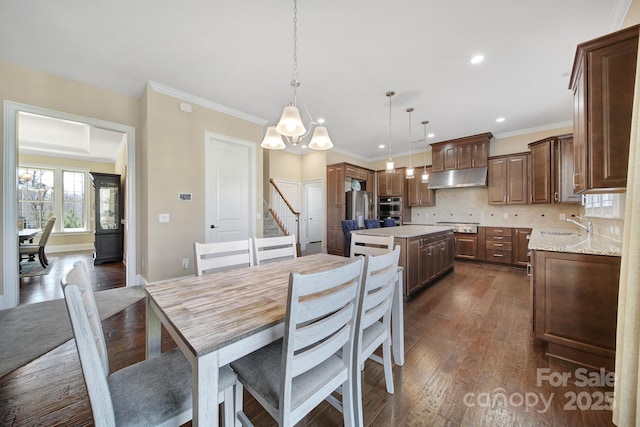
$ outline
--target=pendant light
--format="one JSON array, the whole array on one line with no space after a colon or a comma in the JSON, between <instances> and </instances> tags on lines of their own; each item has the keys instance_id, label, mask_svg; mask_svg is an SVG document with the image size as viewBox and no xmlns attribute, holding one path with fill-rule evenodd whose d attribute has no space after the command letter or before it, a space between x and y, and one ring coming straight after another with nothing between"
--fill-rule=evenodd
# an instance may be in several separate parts
<instances>
[{"instance_id":1,"label":"pendant light","mask_svg":"<svg viewBox=\"0 0 640 427\"><path fill-rule=\"evenodd\" d=\"M392 130L391 117L392 105L391 98L395 95L395 91L389 91L385 94L389 99L389 135L388 152L389 156L386 165L386 171L389 173L395 173L395 165L391 155Z\"/></svg>"},{"instance_id":2,"label":"pendant light","mask_svg":"<svg viewBox=\"0 0 640 427\"><path fill-rule=\"evenodd\" d=\"M427 159L427 124L430 122L427 120L425 120L421 122L424 126L424 141L425 145L424 154L424 161L423 172L421 178L421 182L424 183L428 183L429 181L429 174L427 171L427 165L426 167Z\"/></svg>"},{"instance_id":3,"label":"pendant light","mask_svg":"<svg viewBox=\"0 0 640 427\"><path fill-rule=\"evenodd\" d=\"M409 165L405 171L406 179L411 179L415 178L414 169L412 165L411 152L411 114L414 110L414 108L410 107L405 110L409 113L409 130L408 135L409 135L408 139L409 143Z\"/></svg>"},{"instance_id":4,"label":"pendant light","mask_svg":"<svg viewBox=\"0 0 640 427\"><path fill-rule=\"evenodd\" d=\"M297 89L300 85L297 72L297 0L294 0L293 39L293 73L291 83L293 90L293 101L291 105L284 107L279 123L274 126L269 126L266 131L261 147L269 149L282 149L286 148L283 138L293 146L299 145L310 132L312 128L314 129L312 137L308 147L315 150L326 150L331 149L333 145L328 133L327 128L319 122L315 122L310 118L309 130L306 129L302 121L299 110L297 107Z\"/></svg>"}]
</instances>

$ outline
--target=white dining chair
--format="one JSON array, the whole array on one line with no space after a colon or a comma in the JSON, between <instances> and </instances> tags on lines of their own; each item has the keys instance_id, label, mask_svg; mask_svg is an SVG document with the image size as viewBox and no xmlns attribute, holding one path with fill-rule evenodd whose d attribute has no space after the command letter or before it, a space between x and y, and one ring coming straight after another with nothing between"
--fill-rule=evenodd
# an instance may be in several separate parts
<instances>
[{"instance_id":1,"label":"white dining chair","mask_svg":"<svg viewBox=\"0 0 640 427\"><path fill-rule=\"evenodd\" d=\"M393 236L377 236L352 233L351 238L350 257L354 257L360 255L369 255L376 256L388 253L393 250L394 238Z\"/></svg>"},{"instance_id":2,"label":"white dining chair","mask_svg":"<svg viewBox=\"0 0 640 427\"><path fill-rule=\"evenodd\" d=\"M109 374L109 362L106 344L86 265L81 261L77 261L69 272L62 278L61 283L74 335L94 420L95 426L135 426L180 425L192 419L192 367L179 349L166 352L157 357L141 361ZM219 372L219 388L218 403L223 403L225 425L230 426L235 424L235 414L234 393L236 393L236 376L227 364Z\"/></svg>"},{"instance_id":3,"label":"white dining chair","mask_svg":"<svg viewBox=\"0 0 640 427\"><path fill-rule=\"evenodd\" d=\"M253 240L254 247L253 248L256 260L256 264L258 265L266 261L273 261L281 259L293 258L297 258L296 237L295 235L290 235L288 236L284 236L260 238L254 237Z\"/></svg>"},{"instance_id":4,"label":"white dining chair","mask_svg":"<svg viewBox=\"0 0 640 427\"><path fill-rule=\"evenodd\" d=\"M194 244L196 271L196 276L201 276L206 272L210 272L242 267L254 266L253 246L251 239L242 240L225 242L203 243L195 242Z\"/></svg>"},{"instance_id":5,"label":"white dining chair","mask_svg":"<svg viewBox=\"0 0 640 427\"><path fill-rule=\"evenodd\" d=\"M391 312L396 284L400 250L400 246L396 245L394 250L378 256L366 256L363 284L359 295L358 314L356 323L354 366L358 373L355 379L353 402L355 411L355 423L359 426L363 426L362 387L362 376L360 372L363 368L367 359L383 364L385 377L386 389L389 394L393 394L394 390L391 357ZM345 398L345 390L338 390L342 397L342 402L333 396L328 396L327 401L339 410L343 410ZM382 358L373 352L382 345Z\"/></svg>"},{"instance_id":6,"label":"white dining chair","mask_svg":"<svg viewBox=\"0 0 640 427\"><path fill-rule=\"evenodd\" d=\"M353 386L356 373L353 362L353 350L357 305L361 286L364 260L360 258L349 264L323 272L304 274L290 273L287 307L283 338L236 361L231 364L242 384L281 426L293 426L335 390L341 387L347 391L343 400L343 420L345 426L351 427L354 422ZM238 419L245 425L253 425L244 412L238 410Z\"/></svg>"}]
</instances>

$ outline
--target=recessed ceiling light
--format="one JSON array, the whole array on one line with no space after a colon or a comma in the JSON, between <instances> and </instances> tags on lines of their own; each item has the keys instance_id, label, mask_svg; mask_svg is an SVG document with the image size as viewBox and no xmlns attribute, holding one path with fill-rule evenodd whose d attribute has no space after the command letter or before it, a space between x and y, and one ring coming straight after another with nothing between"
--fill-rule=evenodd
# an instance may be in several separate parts
<instances>
[{"instance_id":1,"label":"recessed ceiling light","mask_svg":"<svg viewBox=\"0 0 640 427\"><path fill-rule=\"evenodd\" d=\"M381 149L385 148L385 145L384 144L380 144L379 147L379 149Z\"/></svg>"},{"instance_id":2,"label":"recessed ceiling light","mask_svg":"<svg viewBox=\"0 0 640 427\"><path fill-rule=\"evenodd\" d=\"M500 117L496 119L497 124L498 123L501 123L505 121L505 118L504 117Z\"/></svg>"},{"instance_id":3,"label":"recessed ceiling light","mask_svg":"<svg viewBox=\"0 0 640 427\"><path fill-rule=\"evenodd\" d=\"M430 133L426 136L429 138L434 138L435 136L435 134L434 133Z\"/></svg>"},{"instance_id":4,"label":"recessed ceiling light","mask_svg":"<svg viewBox=\"0 0 640 427\"><path fill-rule=\"evenodd\" d=\"M325 119L321 118L320 118L316 121L320 124L323 124L325 121Z\"/></svg>"},{"instance_id":5,"label":"recessed ceiling light","mask_svg":"<svg viewBox=\"0 0 640 427\"><path fill-rule=\"evenodd\" d=\"M473 64L477 64L483 61L484 60L484 56L480 54L473 56L470 61L472 65Z\"/></svg>"}]
</instances>

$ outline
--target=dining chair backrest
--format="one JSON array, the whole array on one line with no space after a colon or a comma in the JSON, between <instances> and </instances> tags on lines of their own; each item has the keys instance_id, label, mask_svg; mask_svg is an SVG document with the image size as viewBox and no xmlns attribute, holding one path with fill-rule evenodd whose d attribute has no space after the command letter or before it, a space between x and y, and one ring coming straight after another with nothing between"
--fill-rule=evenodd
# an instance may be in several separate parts
<instances>
[{"instance_id":1,"label":"dining chair backrest","mask_svg":"<svg viewBox=\"0 0 640 427\"><path fill-rule=\"evenodd\" d=\"M252 266L254 265L253 246L251 239L226 242L204 243L195 242L194 244L196 271L196 275L200 276L211 270L220 270Z\"/></svg>"},{"instance_id":2,"label":"dining chair backrest","mask_svg":"<svg viewBox=\"0 0 640 427\"><path fill-rule=\"evenodd\" d=\"M255 256L257 266L258 265L266 261L288 258L297 258L296 237L295 235L291 235L287 236L283 236L261 238L253 237L253 249Z\"/></svg>"},{"instance_id":3,"label":"dining chair backrest","mask_svg":"<svg viewBox=\"0 0 640 427\"><path fill-rule=\"evenodd\" d=\"M384 227L390 227L397 226L397 225L396 221L392 218L385 218L383 223Z\"/></svg>"},{"instance_id":4,"label":"dining chair backrest","mask_svg":"<svg viewBox=\"0 0 640 427\"><path fill-rule=\"evenodd\" d=\"M109 363L105 340L99 315L90 283L86 265L81 261L77 261L69 272L62 278L61 282L74 335L89 397L93 413L101 415L93 418L106 419L108 424L115 425L114 410L107 378L109 371Z\"/></svg>"},{"instance_id":5,"label":"dining chair backrest","mask_svg":"<svg viewBox=\"0 0 640 427\"><path fill-rule=\"evenodd\" d=\"M394 393L391 357L391 314L396 283L400 252L400 246L396 245L394 250L383 255L366 257L363 285L360 292L359 308L356 325L354 365L360 369L369 357L384 365L385 380L388 393ZM361 376L357 375L354 390L355 425L363 425L362 387ZM373 352L382 345L382 359Z\"/></svg>"},{"instance_id":6,"label":"dining chair backrest","mask_svg":"<svg viewBox=\"0 0 640 427\"><path fill-rule=\"evenodd\" d=\"M394 238L393 236L375 236L353 233L351 237L350 257L354 257L360 255L371 255L375 256L385 254L390 252L393 250Z\"/></svg>"},{"instance_id":7,"label":"dining chair backrest","mask_svg":"<svg viewBox=\"0 0 640 427\"><path fill-rule=\"evenodd\" d=\"M380 228L380 221L377 219L364 219L365 228L367 229L376 228Z\"/></svg>"},{"instance_id":8,"label":"dining chair backrest","mask_svg":"<svg viewBox=\"0 0 640 427\"><path fill-rule=\"evenodd\" d=\"M46 246L56 220L56 216L51 216L48 220L44 227L41 235L39 241L39 246L44 248Z\"/></svg>"},{"instance_id":9,"label":"dining chair backrest","mask_svg":"<svg viewBox=\"0 0 640 427\"><path fill-rule=\"evenodd\" d=\"M305 274L291 273L290 277L283 344L282 378L280 401L281 425L292 425L298 421L312 408L329 394L351 379L354 373L352 369L357 311L357 303L361 292L364 258L358 261L333 269L322 272ZM323 379L324 386L310 397L306 403L292 408L292 391L295 379L333 357L342 350L342 357L338 359L340 364L339 368L334 365L334 372L330 380ZM326 375L326 371L322 370L315 375Z\"/></svg>"}]
</instances>

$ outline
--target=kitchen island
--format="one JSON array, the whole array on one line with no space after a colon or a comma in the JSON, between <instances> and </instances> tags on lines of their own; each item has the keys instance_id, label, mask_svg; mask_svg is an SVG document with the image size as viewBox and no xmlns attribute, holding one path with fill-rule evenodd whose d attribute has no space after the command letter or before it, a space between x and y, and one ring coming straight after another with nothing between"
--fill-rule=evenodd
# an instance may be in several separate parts
<instances>
[{"instance_id":1,"label":"kitchen island","mask_svg":"<svg viewBox=\"0 0 640 427\"><path fill-rule=\"evenodd\" d=\"M406 226L388 227L353 231L357 234L379 236L394 236L394 245L400 245L401 250L399 265L404 268L404 274L403 293L405 300L434 282L449 272L453 270L454 238L452 227L444 226L414 225L404 225Z\"/></svg>"},{"instance_id":2,"label":"kitchen island","mask_svg":"<svg viewBox=\"0 0 640 427\"><path fill-rule=\"evenodd\" d=\"M534 228L528 246L531 253L530 285L531 289L531 319L535 337L546 342L548 356L570 361L590 368L614 370L618 287L620 271L621 242L573 228Z\"/></svg>"}]
</instances>

